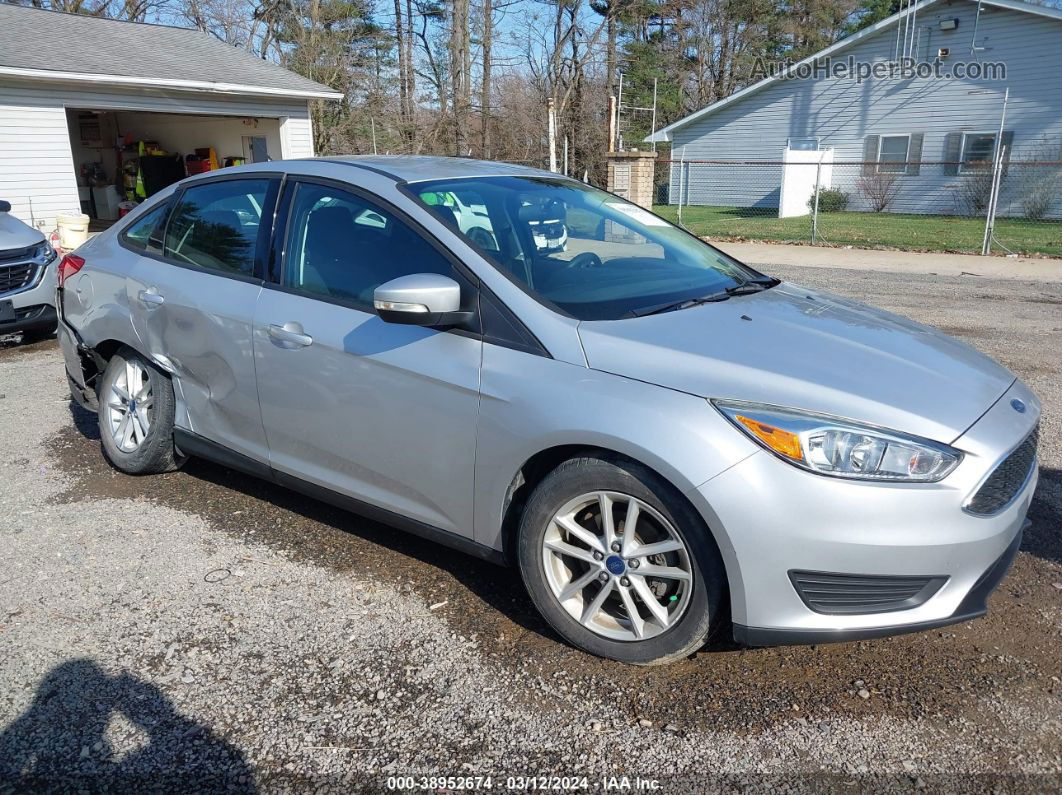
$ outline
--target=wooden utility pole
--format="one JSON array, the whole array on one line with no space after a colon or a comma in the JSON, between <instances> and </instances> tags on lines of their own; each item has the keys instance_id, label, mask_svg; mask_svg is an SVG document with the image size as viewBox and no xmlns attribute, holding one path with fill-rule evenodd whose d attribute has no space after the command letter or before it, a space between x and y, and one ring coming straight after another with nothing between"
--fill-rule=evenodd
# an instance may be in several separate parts
<instances>
[{"instance_id":1,"label":"wooden utility pole","mask_svg":"<svg viewBox=\"0 0 1062 795\"><path fill-rule=\"evenodd\" d=\"M481 97L480 95L481 115L480 156L485 159L490 159L490 147L491 71L493 24L493 0L483 0L482 66Z\"/></svg>"}]
</instances>

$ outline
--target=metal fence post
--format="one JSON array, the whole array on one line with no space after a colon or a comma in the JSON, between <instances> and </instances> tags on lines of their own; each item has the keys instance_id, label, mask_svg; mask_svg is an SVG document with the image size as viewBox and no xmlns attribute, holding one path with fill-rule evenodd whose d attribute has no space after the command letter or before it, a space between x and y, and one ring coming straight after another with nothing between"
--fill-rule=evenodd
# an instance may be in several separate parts
<instances>
[{"instance_id":1,"label":"metal fence post","mask_svg":"<svg viewBox=\"0 0 1062 795\"><path fill-rule=\"evenodd\" d=\"M691 163L687 161L685 164L685 168L686 174L684 182L685 195L684 199L687 206L690 204L689 196L690 192L689 188L690 184L691 168Z\"/></svg>"},{"instance_id":2,"label":"metal fence post","mask_svg":"<svg viewBox=\"0 0 1062 795\"><path fill-rule=\"evenodd\" d=\"M819 208L819 199L821 180L821 171L822 157L820 154L820 158L816 168L815 185L812 220L811 237L811 245L817 245L817 232Z\"/></svg>"},{"instance_id":3,"label":"metal fence post","mask_svg":"<svg viewBox=\"0 0 1062 795\"><path fill-rule=\"evenodd\" d=\"M683 182L685 170L684 167L684 146L680 153L678 183L678 200L677 217L679 227L683 226L682 215L683 191Z\"/></svg>"},{"instance_id":4,"label":"metal fence post","mask_svg":"<svg viewBox=\"0 0 1062 795\"><path fill-rule=\"evenodd\" d=\"M986 214L986 222L981 255L986 256L990 254L992 241L994 233L994 227L1002 170L1003 159L1005 155L1006 147L1001 145L998 151L998 156L993 164L993 168L989 199Z\"/></svg>"}]
</instances>

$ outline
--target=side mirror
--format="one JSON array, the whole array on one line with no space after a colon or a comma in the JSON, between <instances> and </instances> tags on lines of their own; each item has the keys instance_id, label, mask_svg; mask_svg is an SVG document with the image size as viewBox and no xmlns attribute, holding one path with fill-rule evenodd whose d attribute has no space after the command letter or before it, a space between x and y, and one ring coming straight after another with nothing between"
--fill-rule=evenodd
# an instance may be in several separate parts
<instances>
[{"instance_id":1,"label":"side mirror","mask_svg":"<svg viewBox=\"0 0 1062 795\"><path fill-rule=\"evenodd\" d=\"M10 202L4 200L0 200L0 212L10 212L12 208Z\"/></svg>"},{"instance_id":2,"label":"side mirror","mask_svg":"<svg viewBox=\"0 0 1062 795\"><path fill-rule=\"evenodd\" d=\"M452 278L438 274L420 273L396 278L377 287L374 292L374 307L377 313L385 322L438 328L459 325L471 319L472 312L461 312L461 290L459 284Z\"/></svg>"}]
</instances>

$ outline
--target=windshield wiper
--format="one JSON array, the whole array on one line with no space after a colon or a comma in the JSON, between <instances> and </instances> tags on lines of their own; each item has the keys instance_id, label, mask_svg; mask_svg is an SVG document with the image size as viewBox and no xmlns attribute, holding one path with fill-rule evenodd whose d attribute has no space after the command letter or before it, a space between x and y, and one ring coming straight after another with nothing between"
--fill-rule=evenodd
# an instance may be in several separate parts
<instances>
[{"instance_id":1,"label":"windshield wiper","mask_svg":"<svg viewBox=\"0 0 1062 795\"><path fill-rule=\"evenodd\" d=\"M640 317L688 308L707 303L725 301L731 296L727 291L702 297L679 300L632 310L626 313L625 317Z\"/></svg>"},{"instance_id":2,"label":"windshield wiper","mask_svg":"<svg viewBox=\"0 0 1062 795\"><path fill-rule=\"evenodd\" d=\"M734 286L725 288L725 292L729 296L746 295L760 292L770 288L780 283L778 279L767 277L762 278L751 279Z\"/></svg>"},{"instance_id":3,"label":"windshield wiper","mask_svg":"<svg viewBox=\"0 0 1062 795\"><path fill-rule=\"evenodd\" d=\"M721 292L695 298L679 300L632 310L626 313L623 317L642 317L672 311L680 310L708 303L726 301L729 297L757 293L775 286L781 281L771 277L762 277L748 280L739 284L726 288Z\"/></svg>"}]
</instances>

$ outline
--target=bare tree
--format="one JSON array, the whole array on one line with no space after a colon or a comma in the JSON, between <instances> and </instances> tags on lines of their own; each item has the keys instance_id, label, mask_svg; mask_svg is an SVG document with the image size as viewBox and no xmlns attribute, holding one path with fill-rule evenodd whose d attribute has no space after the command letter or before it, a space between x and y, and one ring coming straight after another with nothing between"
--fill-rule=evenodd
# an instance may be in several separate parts
<instances>
[{"instance_id":1,"label":"bare tree","mask_svg":"<svg viewBox=\"0 0 1062 795\"><path fill-rule=\"evenodd\" d=\"M467 140L470 103L471 62L470 49L469 0L451 0L450 35L449 41L450 79L452 89L453 153L459 157L467 154Z\"/></svg>"},{"instance_id":2,"label":"bare tree","mask_svg":"<svg viewBox=\"0 0 1062 795\"><path fill-rule=\"evenodd\" d=\"M861 177L857 184L860 193L867 201L874 212L881 212L887 209L896 197L900 185L897 173L875 171L874 173L866 174Z\"/></svg>"}]
</instances>

